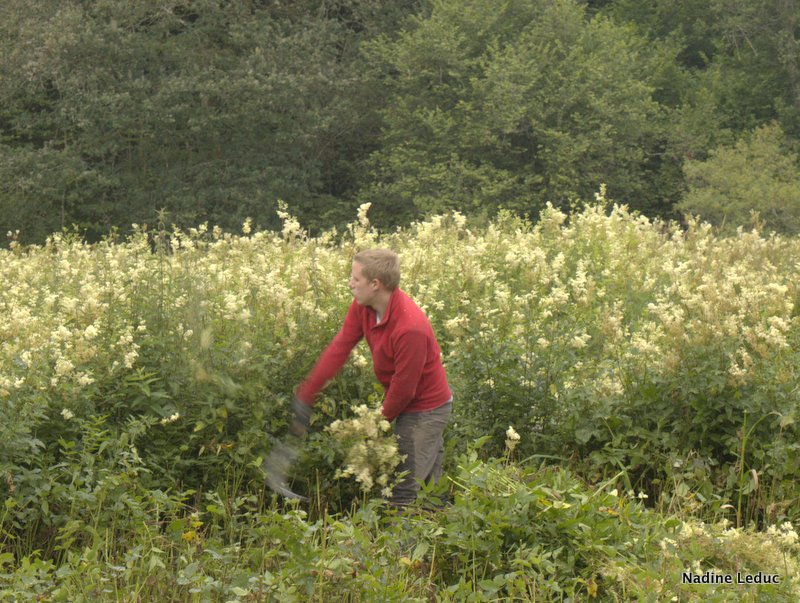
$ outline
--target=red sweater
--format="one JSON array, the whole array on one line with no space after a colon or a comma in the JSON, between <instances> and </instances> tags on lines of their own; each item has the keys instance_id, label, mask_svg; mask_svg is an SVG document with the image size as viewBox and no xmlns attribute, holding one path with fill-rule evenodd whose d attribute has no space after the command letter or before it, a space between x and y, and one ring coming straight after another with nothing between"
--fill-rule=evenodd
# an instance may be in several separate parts
<instances>
[{"instance_id":1,"label":"red sweater","mask_svg":"<svg viewBox=\"0 0 800 603\"><path fill-rule=\"evenodd\" d=\"M403 412L420 412L435 409L449 401L452 396L441 360L441 352L429 321L420 308L399 288L392 293L388 306L380 324L376 324L376 311L368 306L360 306L354 299L348 311L341 329L324 351L310 374L294 393L299 400L310 405L324 385L337 374L358 342L365 336L372 354L375 375L386 391L382 411L390 422Z\"/></svg>"}]
</instances>

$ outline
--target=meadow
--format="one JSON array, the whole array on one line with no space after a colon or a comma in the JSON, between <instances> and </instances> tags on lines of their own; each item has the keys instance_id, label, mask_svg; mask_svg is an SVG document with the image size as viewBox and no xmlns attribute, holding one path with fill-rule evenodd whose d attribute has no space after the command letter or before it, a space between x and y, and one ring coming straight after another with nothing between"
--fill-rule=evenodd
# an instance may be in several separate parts
<instances>
[{"instance_id":1,"label":"meadow","mask_svg":"<svg viewBox=\"0 0 800 603\"><path fill-rule=\"evenodd\" d=\"M800 240L745 229L723 238L698 220L682 225L649 220L606 200L603 192L568 214L549 206L535 223L504 211L488 223L452 212L385 233L371 227L366 203L345 231L309 236L284 205L279 210L282 232L261 231L246 221L238 234L203 224L184 232L165 221L89 245L69 231L51 235L43 245L11 244L0 252L0 494L0 601L615 601L796 600L800 595L800 544L794 527L800 519L798 400ZM309 504L282 501L265 488L260 467L273 439L286 433L291 394L338 328L352 298L346 284L355 251L374 246L391 246L402 258L402 288L426 311L437 334L454 396L454 416L448 428L446 478L422 493L418 508L402 515L385 507L380 498L392 465L392 437L374 413L382 397L363 341L318 403L292 487L312 498ZM732 576L733 584L696 584L686 576Z\"/></svg>"}]
</instances>

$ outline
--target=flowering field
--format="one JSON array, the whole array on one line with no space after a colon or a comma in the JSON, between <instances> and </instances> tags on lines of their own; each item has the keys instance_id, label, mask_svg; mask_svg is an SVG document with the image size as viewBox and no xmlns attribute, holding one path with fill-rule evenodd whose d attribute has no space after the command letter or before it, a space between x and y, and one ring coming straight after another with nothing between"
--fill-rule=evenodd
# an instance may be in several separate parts
<instances>
[{"instance_id":1,"label":"flowering field","mask_svg":"<svg viewBox=\"0 0 800 603\"><path fill-rule=\"evenodd\" d=\"M506 213L483 225L454 212L390 233L377 233L369 225L367 204L346 232L308 237L284 207L282 233L252 232L248 222L239 236L213 229L138 228L131 238L88 246L72 235L54 235L40 248L11 244L1 257L0 324L0 463L4 505L0 514L0 594L12 600L417 600L575 599L732 600L797 596L799 466L797 301L800 241L748 232L722 239L697 222L684 229L634 216L598 197L598 201L568 216L550 207L535 225ZM381 402L363 343L318 403L294 487L314 499L309 508L282 507L264 488L259 466L273 436L285 434L291 393L338 328L351 297L346 285L353 253L377 244L394 248L402 258L402 287L426 311L437 333L455 397L444 488L454 503L443 510L398 518L369 497L379 496L396 459L391 435L372 410ZM733 576L734 585L683 584L682 574ZM763 576L780 575L780 584L745 582Z\"/></svg>"}]
</instances>

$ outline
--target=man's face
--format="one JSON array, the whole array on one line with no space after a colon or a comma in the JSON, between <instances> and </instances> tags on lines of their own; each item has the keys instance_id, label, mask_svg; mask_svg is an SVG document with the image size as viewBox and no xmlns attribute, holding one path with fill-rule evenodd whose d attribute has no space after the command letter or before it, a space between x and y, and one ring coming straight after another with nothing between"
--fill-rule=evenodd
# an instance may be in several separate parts
<instances>
[{"instance_id":1,"label":"man's face","mask_svg":"<svg viewBox=\"0 0 800 603\"><path fill-rule=\"evenodd\" d=\"M353 261L351 275L349 282L349 287L356 301L360 305L369 305L372 301L379 287L379 282L376 278L369 282L363 274L363 265Z\"/></svg>"}]
</instances>

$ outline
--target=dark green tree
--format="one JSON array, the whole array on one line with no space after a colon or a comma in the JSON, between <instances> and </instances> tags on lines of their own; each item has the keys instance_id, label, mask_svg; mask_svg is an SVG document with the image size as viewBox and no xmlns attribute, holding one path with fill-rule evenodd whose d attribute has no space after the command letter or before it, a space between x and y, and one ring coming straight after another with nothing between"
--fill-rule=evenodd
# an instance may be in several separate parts
<instances>
[{"instance_id":1,"label":"dark green tree","mask_svg":"<svg viewBox=\"0 0 800 603\"><path fill-rule=\"evenodd\" d=\"M678 189L696 185L684 182L681 188L682 172L688 174L716 148L731 147L737 138L747 139L751 130L777 120L790 138L797 140L800 136L800 4L795 0L655 0L651 2L637 2L633 0L611 0L598 9L620 23L630 23L655 44L667 44L674 47L676 60L673 69L661 71L665 78L657 82L656 99L671 110L665 155L672 160L662 163L664 181L678 183ZM698 200L693 187L691 204ZM688 169L682 170L685 161Z\"/></svg>"},{"instance_id":2,"label":"dark green tree","mask_svg":"<svg viewBox=\"0 0 800 603\"><path fill-rule=\"evenodd\" d=\"M795 138L800 138L800 2L796 0L715 0L714 5L720 24L719 52L712 73L713 88L725 113L729 127L744 131L777 119L786 133Z\"/></svg>"},{"instance_id":3,"label":"dark green tree","mask_svg":"<svg viewBox=\"0 0 800 603\"><path fill-rule=\"evenodd\" d=\"M10 0L0 7L0 202L2 231L20 229L23 240L41 240L47 232L75 223L91 238L99 237L115 225L126 227L132 222L152 222L158 209L165 207L173 221L184 225L207 221L236 229L248 215L262 226L276 225L276 201L283 198L308 226L321 227L353 217L358 172L356 162L374 149L379 97L361 79L359 41L385 25L395 27L403 10L411 10L412 3L364 2L309 2L305 10L295 12L274 3L162 0L132 3L119 0L33 3Z\"/></svg>"},{"instance_id":4,"label":"dark green tree","mask_svg":"<svg viewBox=\"0 0 800 603\"><path fill-rule=\"evenodd\" d=\"M662 199L654 184L663 143L663 111L653 99L653 76L663 60L629 27L620 27L603 17L586 18L585 9L575 1L509 0L502 2L444 0L433 5L430 15L418 18L395 39L383 38L366 46L371 63L392 95L383 113L384 125L381 147L368 162L374 182L362 191L362 198L406 215L455 208L471 211L493 211L500 207L534 213L548 201L559 203L590 198L602 182L607 184L612 197L644 210Z\"/></svg>"},{"instance_id":5,"label":"dark green tree","mask_svg":"<svg viewBox=\"0 0 800 603\"><path fill-rule=\"evenodd\" d=\"M634 0L613 0L601 9L618 22L631 22L651 40L670 41L678 46L678 64L695 72L700 76L700 87L712 92L724 122L724 127L735 132L744 132L778 118L785 131L793 137L800 137L800 2L796 0L658 0L651 2L638 2ZM673 81L673 87L681 81Z\"/></svg>"}]
</instances>

